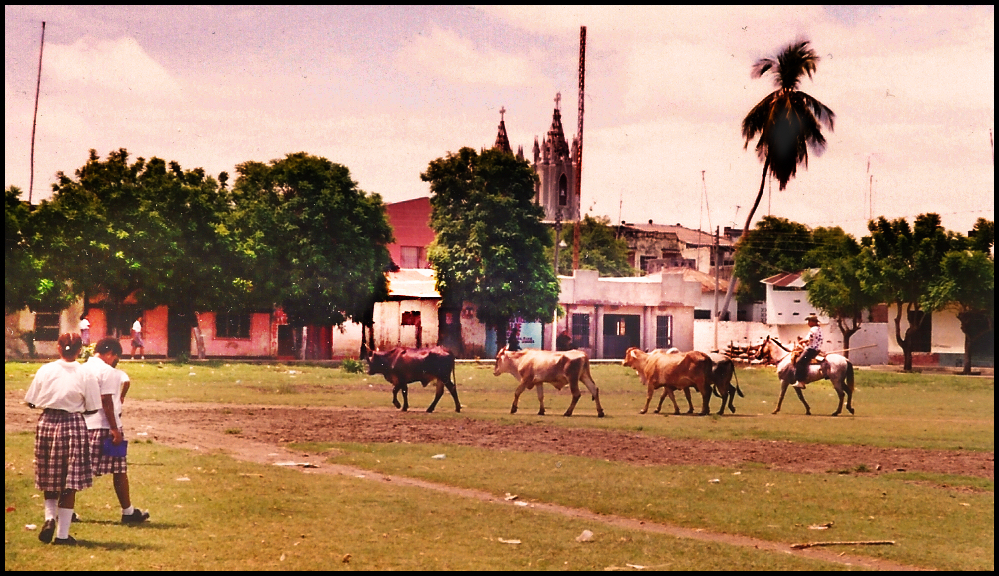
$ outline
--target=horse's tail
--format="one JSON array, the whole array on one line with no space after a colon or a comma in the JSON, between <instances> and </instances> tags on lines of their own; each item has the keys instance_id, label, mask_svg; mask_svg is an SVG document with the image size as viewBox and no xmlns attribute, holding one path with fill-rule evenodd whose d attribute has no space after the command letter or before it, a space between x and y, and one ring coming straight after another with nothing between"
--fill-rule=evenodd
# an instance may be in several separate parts
<instances>
[{"instance_id":1,"label":"horse's tail","mask_svg":"<svg viewBox=\"0 0 999 576\"><path fill-rule=\"evenodd\" d=\"M851 363L848 359L847 364L847 369L845 381L851 394L853 393L854 389L854 370L852 362Z\"/></svg>"}]
</instances>

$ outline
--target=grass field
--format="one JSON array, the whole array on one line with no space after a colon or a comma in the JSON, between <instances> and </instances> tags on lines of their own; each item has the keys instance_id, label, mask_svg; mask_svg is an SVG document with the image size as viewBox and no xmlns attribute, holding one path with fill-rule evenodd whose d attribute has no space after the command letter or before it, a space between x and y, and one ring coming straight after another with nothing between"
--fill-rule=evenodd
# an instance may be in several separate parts
<instances>
[{"instance_id":1,"label":"grass field","mask_svg":"<svg viewBox=\"0 0 999 576\"><path fill-rule=\"evenodd\" d=\"M709 544L620 529L407 488L241 463L221 455L202 455L141 442L131 451L134 501L156 511L152 525L127 529L111 522L117 512L109 479L98 479L96 488L81 493L78 508L86 521L73 530L86 543L86 554L41 546L24 524L40 524L41 506L31 484L31 434L5 434L5 494L6 506L6 569L601 569L632 564L671 569L826 569L838 566L720 544ZM994 569L994 484L990 480L909 473L879 475L782 473L755 464L731 468L696 466L637 466L592 459L442 445L295 445L298 450L327 453L334 462L498 494L513 492L527 500L553 503L654 522L670 523L790 543L818 539L893 539L897 546L846 550L930 569ZM810 385L806 393L815 416L805 417L797 397L787 397L781 415L770 416L778 390L772 369L738 371L745 398L736 398L737 416L697 418L637 414L645 397L634 373L619 366L593 366L608 418L595 419L592 402L584 395L573 418L546 417L546 425L619 430L654 436L728 440L763 439L908 448L994 451L994 383L992 379L860 371L857 376L856 417L828 418L836 403L829 384ZM391 397L382 378L347 374L338 369L274 365L138 363L125 365L133 380L130 398L277 405L387 407ZM509 415L514 383L511 376L494 377L490 366L459 365L457 376L464 417L523 423L536 419L537 400L531 392L521 398L521 414ZM6 363L5 390L22 396L38 364ZM545 397L549 414L561 414L569 396L549 389ZM423 409L432 399L431 390L414 386L409 397L414 409ZM807 526L832 521L835 527L819 538ZM594 543L580 544L574 538L585 528L598 534ZM435 415L445 421L455 417L445 397ZM504 544L497 539L520 539L520 545ZM444 451L444 462L429 458Z\"/></svg>"},{"instance_id":2,"label":"grass field","mask_svg":"<svg viewBox=\"0 0 999 576\"><path fill-rule=\"evenodd\" d=\"M116 523L118 512L109 478L98 479L94 488L79 493L77 509L83 520L71 529L81 545L72 549L41 545L25 524L40 523L41 503L32 497L31 434L22 433L5 437L5 505L13 510L5 515L5 570L316 570L345 569L384 570L469 570L536 569L596 570L630 563L677 570L741 568L767 570L827 569L837 567L780 554L606 527L522 508L502 506L404 487L385 487L354 477L310 475L277 467L241 463L221 455L202 455L145 443L134 445L130 459L134 501L155 511L151 523L127 528ZM595 533L594 542L584 544L574 540L587 528Z\"/></svg>"}]
</instances>

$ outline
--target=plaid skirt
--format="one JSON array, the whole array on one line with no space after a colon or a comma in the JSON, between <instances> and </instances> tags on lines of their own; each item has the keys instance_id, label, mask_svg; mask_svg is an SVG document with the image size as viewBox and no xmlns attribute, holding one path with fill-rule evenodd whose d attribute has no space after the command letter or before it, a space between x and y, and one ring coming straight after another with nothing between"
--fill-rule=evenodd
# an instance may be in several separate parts
<instances>
[{"instance_id":1,"label":"plaid skirt","mask_svg":"<svg viewBox=\"0 0 999 576\"><path fill-rule=\"evenodd\" d=\"M35 451L35 483L36 489L47 492L61 492L66 489L81 490L92 486L93 482L92 475L89 438L83 414L45 409L40 417L36 428Z\"/></svg>"},{"instance_id":2,"label":"plaid skirt","mask_svg":"<svg viewBox=\"0 0 999 576\"><path fill-rule=\"evenodd\" d=\"M111 433L109 429L95 429L89 431L90 437L90 450L93 473L94 476L100 476L108 474L121 473L127 473L127 468L126 457L109 456L103 453L102 447L105 438L111 438Z\"/></svg>"}]
</instances>

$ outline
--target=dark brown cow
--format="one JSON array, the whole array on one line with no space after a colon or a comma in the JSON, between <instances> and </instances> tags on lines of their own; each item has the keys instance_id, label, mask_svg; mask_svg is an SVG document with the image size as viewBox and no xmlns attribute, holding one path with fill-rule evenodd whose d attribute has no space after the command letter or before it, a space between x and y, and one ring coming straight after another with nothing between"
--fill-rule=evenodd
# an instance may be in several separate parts
<instances>
[{"instance_id":1,"label":"dark brown cow","mask_svg":"<svg viewBox=\"0 0 999 576\"><path fill-rule=\"evenodd\" d=\"M679 409L673 391L694 386L701 393L703 401L701 415L706 415L709 411L709 405L711 394L711 373L712 361L706 354L696 351L684 353L669 353L662 351L647 353L637 348L629 348L626 352L623 364L636 370L647 387L647 399L644 407L640 413L646 414L655 390L661 386L664 390L655 413L659 413L667 394L674 404L675 414L679 414ZM691 405L689 412L694 412Z\"/></svg>"},{"instance_id":2,"label":"dark brown cow","mask_svg":"<svg viewBox=\"0 0 999 576\"><path fill-rule=\"evenodd\" d=\"M718 353L707 353L712 362L711 377L715 390L716 395L720 396L722 400L722 405L719 415L723 414L726 402L732 414L736 412L733 401L736 394L741 397L745 397L739 386L737 378L735 375L734 363L731 358L724 354ZM731 383L734 376L736 380L734 387Z\"/></svg>"},{"instance_id":3,"label":"dark brown cow","mask_svg":"<svg viewBox=\"0 0 999 576\"><path fill-rule=\"evenodd\" d=\"M426 412L433 412L443 393L445 385L454 399L456 412L460 412L460 406L453 377L455 366L455 357L448 349L439 346L429 348L411 348L399 347L386 351L373 351L369 359L368 375L383 374L387 381L393 384L393 405L397 408L401 408L397 396L401 390L403 398L402 411L408 411L408 383L421 382L425 388L431 381L436 381L436 395Z\"/></svg>"},{"instance_id":4,"label":"dark brown cow","mask_svg":"<svg viewBox=\"0 0 999 576\"><path fill-rule=\"evenodd\" d=\"M572 396L571 404L563 416L571 416L581 395L578 384L581 380L591 393L592 398L596 404L598 417L604 417L604 412L599 401L599 391L590 374L589 359L585 352L575 350L556 352L537 350L510 351L505 347L497 353L494 375L498 376L504 373L509 373L515 376L519 382L510 414L517 413L520 394L526 389L536 388L540 406L539 415L545 415L543 388L543 383L550 383L559 391L568 383Z\"/></svg>"}]
</instances>

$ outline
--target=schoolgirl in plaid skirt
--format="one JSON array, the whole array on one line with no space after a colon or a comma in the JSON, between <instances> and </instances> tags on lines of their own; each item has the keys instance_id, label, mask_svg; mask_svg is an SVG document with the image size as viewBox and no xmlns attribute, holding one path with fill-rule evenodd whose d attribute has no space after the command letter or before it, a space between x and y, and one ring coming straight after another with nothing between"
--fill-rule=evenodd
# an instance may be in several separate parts
<instances>
[{"instance_id":1,"label":"schoolgirl in plaid skirt","mask_svg":"<svg viewBox=\"0 0 999 576\"><path fill-rule=\"evenodd\" d=\"M61 492L66 489L81 490L93 486L93 475L89 436L82 413L72 413L61 410L45 409L39 420L36 429L35 454L35 484L37 489L46 492Z\"/></svg>"},{"instance_id":2,"label":"schoolgirl in plaid skirt","mask_svg":"<svg viewBox=\"0 0 999 576\"><path fill-rule=\"evenodd\" d=\"M89 450L89 440L83 413L95 411L102 405L96 379L87 375L80 364L75 361L82 346L80 334L61 334L58 341L61 359L44 365L37 371L24 399L30 407L43 409L36 430L35 457L35 487L44 492L45 521L38 537L44 543L52 542L54 535L56 544L72 544L76 542L68 533L72 518L76 491L92 486L92 473Z\"/></svg>"}]
</instances>

